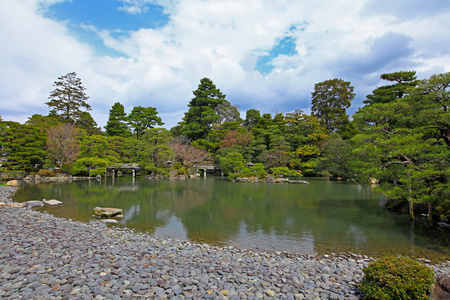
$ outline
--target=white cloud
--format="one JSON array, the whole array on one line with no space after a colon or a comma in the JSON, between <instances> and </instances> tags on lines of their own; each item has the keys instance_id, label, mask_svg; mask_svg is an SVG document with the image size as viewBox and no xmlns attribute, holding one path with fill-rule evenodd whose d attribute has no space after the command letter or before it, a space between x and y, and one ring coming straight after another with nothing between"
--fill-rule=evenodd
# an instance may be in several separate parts
<instances>
[{"instance_id":1,"label":"white cloud","mask_svg":"<svg viewBox=\"0 0 450 300\"><path fill-rule=\"evenodd\" d=\"M414 10L414 4L409 6L407 14L400 8L409 1L399 1L389 13L375 1L343 0L339 1L323 0L311 2L292 0L273 1L265 0L225 0L219 1L197 0L182 1L150 0L124 0L121 9L130 13L143 13L151 5L161 5L169 18L167 24L158 28L143 28L116 36L117 31L109 32L90 23L89 30L96 32L106 46L122 54L123 58L94 54L93 45L84 44L75 38L63 23L45 18L42 14L42 8L59 0L3 0L0 4L0 80L5 83L0 93L0 104L13 103L2 111L3 119L22 119L35 113L48 113L44 103L57 77L76 70L87 90L93 110L92 115L101 126L105 125L109 110L113 103L120 101L128 112L136 105L156 107L168 127L174 126L181 118L201 78L208 77L226 94L229 101L240 106L243 110L254 108L270 113L276 109L285 112L301 109L308 110L314 84L327 79L338 77L351 81L357 93L356 103L361 103L367 93L380 84L380 73L415 68L421 77L450 70L450 54L447 46L450 42L447 32L450 25L449 9L434 10L430 17ZM279 40L290 35L296 42L296 55L280 55L272 61L274 68L271 73L264 76L255 69L259 58L272 50ZM422 7L416 0L417 10Z\"/></svg>"}]
</instances>

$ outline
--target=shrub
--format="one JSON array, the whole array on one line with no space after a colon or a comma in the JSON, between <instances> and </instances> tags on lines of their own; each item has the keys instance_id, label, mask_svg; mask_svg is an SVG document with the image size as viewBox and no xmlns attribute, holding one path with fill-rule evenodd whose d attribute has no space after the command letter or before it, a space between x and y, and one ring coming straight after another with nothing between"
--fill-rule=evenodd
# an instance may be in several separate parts
<instances>
[{"instance_id":1,"label":"shrub","mask_svg":"<svg viewBox=\"0 0 450 300\"><path fill-rule=\"evenodd\" d=\"M364 293L367 299L428 299L427 295L431 286L434 282L434 274L433 270L424 264L407 257L398 256L385 256L369 264L369 267L363 269L365 276L363 280L359 285L360 290Z\"/></svg>"},{"instance_id":2,"label":"shrub","mask_svg":"<svg viewBox=\"0 0 450 300\"><path fill-rule=\"evenodd\" d=\"M45 177L49 177L54 176L54 174L51 170L41 169L35 174L37 175Z\"/></svg>"}]
</instances>

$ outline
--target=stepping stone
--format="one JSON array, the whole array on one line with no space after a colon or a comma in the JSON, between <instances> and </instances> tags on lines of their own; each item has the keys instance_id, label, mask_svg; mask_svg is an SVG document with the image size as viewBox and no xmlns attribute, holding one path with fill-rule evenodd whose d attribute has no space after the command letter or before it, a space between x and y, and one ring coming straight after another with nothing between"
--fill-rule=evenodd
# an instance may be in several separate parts
<instances>
[{"instance_id":1,"label":"stepping stone","mask_svg":"<svg viewBox=\"0 0 450 300\"><path fill-rule=\"evenodd\" d=\"M42 202L47 205L50 206L57 206L62 204L62 202L55 199L47 200L44 199Z\"/></svg>"},{"instance_id":2,"label":"stepping stone","mask_svg":"<svg viewBox=\"0 0 450 300\"><path fill-rule=\"evenodd\" d=\"M25 202L27 206L27 207L34 208L39 208L45 205L44 204L42 201L32 200L30 201Z\"/></svg>"}]
</instances>

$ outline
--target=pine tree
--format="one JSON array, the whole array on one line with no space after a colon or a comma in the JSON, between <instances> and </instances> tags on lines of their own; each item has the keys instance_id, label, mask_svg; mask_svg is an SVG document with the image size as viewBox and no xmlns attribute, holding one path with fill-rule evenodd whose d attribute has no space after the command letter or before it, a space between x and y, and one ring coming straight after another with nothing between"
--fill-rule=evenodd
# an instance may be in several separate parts
<instances>
[{"instance_id":1,"label":"pine tree","mask_svg":"<svg viewBox=\"0 0 450 300\"><path fill-rule=\"evenodd\" d=\"M111 107L109 115L109 118L105 127L107 135L112 136L116 136L127 137L131 136L131 133L127 123L127 116L124 110L124 106L118 102Z\"/></svg>"},{"instance_id":2,"label":"pine tree","mask_svg":"<svg viewBox=\"0 0 450 300\"><path fill-rule=\"evenodd\" d=\"M54 83L55 90L53 90L48 98L50 101L45 103L51 108L50 113L60 117L64 121L75 123L81 116L83 107L87 111L91 110L91 106L85 102L90 98L84 93L85 89L82 84L80 79L76 77L77 75L74 71L58 78Z\"/></svg>"},{"instance_id":3,"label":"pine tree","mask_svg":"<svg viewBox=\"0 0 450 300\"><path fill-rule=\"evenodd\" d=\"M193 92L194 96L191 100L189 104L190 109L186 112L182 122L180 122L181 127L181 133L188 136L192 140L204 139L212 129L212 125L220 122L220 116L218 113L219 108L225 108L225 96L213 83L209 78L202 78L197 89Z\"/></svg>"}]
</instances>

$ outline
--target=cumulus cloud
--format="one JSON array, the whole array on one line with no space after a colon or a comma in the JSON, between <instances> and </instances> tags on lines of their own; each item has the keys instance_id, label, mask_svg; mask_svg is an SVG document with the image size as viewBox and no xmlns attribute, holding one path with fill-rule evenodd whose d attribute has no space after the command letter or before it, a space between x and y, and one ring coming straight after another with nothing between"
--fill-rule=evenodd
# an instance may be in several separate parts
<instances>
[{"instance_id":1,"label":"cumulus cloud","mask_svg":"<svg viewBox=\"0 0 450 300\"><path fill-rule=\"evenodd\" d=\"M0 77L5 87L0 92L0 103L15 103L2 111L2 118L20 120L35 113L48 113L44 103L57 77L75 70L87 89L93 109L92 114L100 125L105 125L110 107L119 100L128 112L136 105L156 107L169 129L179 121L202 77L210 77L232 104L237 104L244 111L253 107L264 112L288 112L297 109L309 110L311 93L315 83L337 77L351 81L357 94L356 105L360 105L365 95L378 86L380 73L414 69L426 76L435 71L444 72L450 69L449 37L446 33L450 24L448 4L433 0L426 9L419 0L390 2L388 11L385 1L344 0L340 1L320 0L310 3L294 0L273 1L261 0L240 1L236 0L211 1L207 0L121 0L117 8L124 13L145 15L154 6L161 7L168 20L162 27L123 31L118 23L114 31L99 27L94 22L79 26L97 35L98 43L118 54L113 57L102 53L95 44L86 43L63 22L44 17L42 9L63 0L2 0L0 4ZM264 63L270 66L265 73L260 66Z\"/></svg>"}]
</instances>

